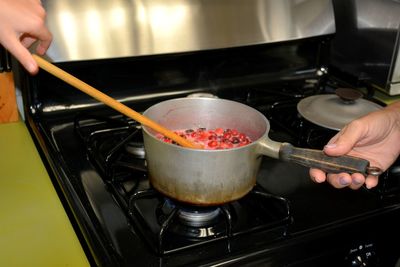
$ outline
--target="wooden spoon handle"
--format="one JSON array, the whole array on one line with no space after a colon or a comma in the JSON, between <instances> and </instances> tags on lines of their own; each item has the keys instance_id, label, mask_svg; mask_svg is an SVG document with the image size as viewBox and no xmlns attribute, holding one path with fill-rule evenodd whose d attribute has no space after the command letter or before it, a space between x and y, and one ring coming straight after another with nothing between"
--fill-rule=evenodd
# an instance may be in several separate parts
<instances>
[{"instance_id":1,"label":"wooden spoon handle","mask_svg":"<svg viewBox=\"0 0 400 267\"><path fill-rule=\"evenodd\" d=\"M61 69L44 59L36 55L32 55L38 64L41 68L62 80L74 87L78 89L109 106L123 114L146 126L167 137L184 147L193 148L197 149L202 147L199 145L195 144L164 127L147 117L135 111L123 104L75 77Z\"/></svg>"}]
</instances>

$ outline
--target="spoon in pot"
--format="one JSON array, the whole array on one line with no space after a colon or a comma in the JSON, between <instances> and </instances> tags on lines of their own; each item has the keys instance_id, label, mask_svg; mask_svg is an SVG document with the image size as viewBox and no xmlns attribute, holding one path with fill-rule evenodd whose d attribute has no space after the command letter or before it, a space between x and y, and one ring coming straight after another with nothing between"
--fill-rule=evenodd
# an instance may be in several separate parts
<instances>
[{"instance_id":1,"label":"spoon in pot","mask_svg":"<svg viewBox=\"0 0 400 267\"><path fill-rule=\"evenodd\" d=\"M192 142L182 137L170 130L166 128L147 117L135 111L111 97L105 94L61 69L44 59L36 55L32 55L40 67L41 68L58 78L107 105L125 115L163 135L169 138L184 147L198 149L202 148L201 145Z\"/></svg>"}]
</instances>

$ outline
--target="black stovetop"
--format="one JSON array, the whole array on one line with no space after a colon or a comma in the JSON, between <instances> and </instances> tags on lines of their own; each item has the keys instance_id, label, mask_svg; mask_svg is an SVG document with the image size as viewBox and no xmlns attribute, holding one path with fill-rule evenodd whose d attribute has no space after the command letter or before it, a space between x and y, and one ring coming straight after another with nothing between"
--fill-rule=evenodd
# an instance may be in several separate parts
<instances>
[{"instance_id":1,"label":"black stovetop","mask_svg":"<svg viewBox=\"0 0 400 267\"><path fill-rule=\"evenodd\" d=\"M76 115L73 120L60 118L41 121L38 125L49 151L50 163L79 224L79 231L83 232L83 239L93 253L93 257L104 265L112 264L153 266L157 265L176 266L226 264L232 262L257 266L262 263L291 264L295 266L310 266L311 262L332 258L332 264L344 263L347 255L355 248L366 245L375 253L383 249L385 254L380 261L394 262L395 255L387 256L388 251L381 241L381 237L394 238L400 234L396 227L391 227L393 216L399 216L397 187L386 188L383 182L375 189L369 191L365 188L355 191L348 189L337 190L326 184L315 184L308 178L308 168L264 157L254 191L241 199L218 208L218 222L199 226L188 226L180 222L175 207L179 206L178 211L187 208L173 203L153 190L147 179L145 162L141 154L130 154L130 148L141 149L141 132L136 123L112 113L107 116L84 112ZM304 123L294 110L295 104L301 97L295 95L280 102L274 101L272 106L264 104L257 107L271 119L271 138L278 141L287 141L305 146L318 146L315 140L299 138L299 131L305 132ZM245 102L254 106L262 99L258 96L254 102L248 95ZM321 144L333 133L327 131L322 139ZM382 181L395 180L386 174Z\"/></svg>"},{"instance_id":2,"label":"black stovetop","mask_svg":"<svg viewBox=\"0 0 400 267\"><path fill-rule=\"evenodd\" d=\"M399 255L398 250L390 245L400 240L400 189L400 175L396 166L382 175L379 186L370 190L363 188L354 191L346 188L339 190L327 184L316 184L309 179L308 168L264 157L254 190L240 200L214 208L189 207L169 200L153 190L147 179L145 161L141 152L141 132L136 123L101 105L57 81L54 77L42 73L27 89L27 121L51 176L84 248L93 265L110 266L213 266L231 265L244 266L351 266L360 257L369 262L369 266L393 266ZM103 64L95 62L71 63L72 73L98 88L111 86L109 93L138 111L143 111L148 107L164 99L187 96L192 93L204 92L244 103L261 111L271 122L270 138L276 141L287 142L303 147L321 148L335 132L311 124L299 117L295 103L307 96L320 93L332 93L335 88L346 85L322 73L316 74L314 54L321 49L319 40L306 45L296 44L271 46L266 51L263 47L225 51L213 51L207 54L180 56L172 59L156 58L114 61ZM188 216L200 221L201 225L193 225L193 221L187 222ZM142 89L132 90L128 85L135 82ZM203 221L204 217L213 219Z\"/></svg>"}]
</instances>

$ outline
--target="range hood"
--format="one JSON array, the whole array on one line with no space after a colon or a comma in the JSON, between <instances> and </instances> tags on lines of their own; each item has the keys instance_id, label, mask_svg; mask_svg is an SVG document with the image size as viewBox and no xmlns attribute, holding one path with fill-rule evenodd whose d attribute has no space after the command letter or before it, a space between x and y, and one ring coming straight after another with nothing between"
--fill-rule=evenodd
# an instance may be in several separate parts
<instances>
[{"instance_id":1,"label":"range hood","mask_svg":"<svg viewBox=\"0 0 400 267\"><path fill-rule=\"evenodd\" d=\"M53 34L54 40L47 54L48 60L56 62L140 56L214 49L279 42L331 34L335 32L335 24L332 4L330 0L212 0L172 0L168 1L154 0L62 0L54 1L44 0L42 2L47 11L48 26Z\"/></svg>"}]
</instances>

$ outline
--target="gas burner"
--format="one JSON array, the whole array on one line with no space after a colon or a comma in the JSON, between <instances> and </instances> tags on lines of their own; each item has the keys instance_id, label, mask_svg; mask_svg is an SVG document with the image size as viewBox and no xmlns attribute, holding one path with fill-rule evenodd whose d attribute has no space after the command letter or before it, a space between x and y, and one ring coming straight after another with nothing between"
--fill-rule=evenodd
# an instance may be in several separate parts
<instances>
[{"instance_id":1,"label":"gas burner","mask_svg":"<svg viewBox=\"0 0 400 267\"><path fill-rule=\"evenodd\" d=\"M145 157L145 152L143 142L132 141L128 141L124 146L126 152L130 154L135 158L140 159L144 159Z\"/></svg>"},{"instance_id":2,"label":"gas burner","mask_svg":"<svg viewBox=\"0 0 400 267\"><path fill-rule=\"evenodd\" d=\"M186 206L182 206L175 204L171 199L166 199L161 208L163 214L169 214L173 209L177 208L177 217L181 223L187 226L196 227L203 227L212 225L216 223L220 219L219 217L221 214L221 207L206 207Z\"/></svg>"},{"instance_id":3,"label":"gas burner","mask_svg":"<svg viewBox=\"0 0 400 267\"><path fill-rule=\"evenodd\" d=\"M227 229L227 225L225 221L224 215L221 207L201 207L181 206L176 204L169 199L166 199L162 205L156 211L159 224L163 225L171 214L175 214L173 216L174 220L168 229L168 232L174 235L178 235L187 238L203 239L206 238L220 236L226 233Z\"/></svg>"},{"instance_id":4,"label":"gas burner","mask_svg":"<svg viewBox=\"0 0 400 267\"><path fill-rule=\"evenodd\" d=\"M218 217L221 213L220 208L208 209L189 209L181 208L178 212L178 217L182 223L188 226L199 227L211 225L217 221L218 221Z\"/></svg>"},{"instance_id":5,"label":"gas burner","mask_svg":"<svg viewBox=\"0 0 400 267\"><path fill-rule=\"evenodd\" d=\"M173 201L151 188L138 191L131 196L128 202L129 215L135 225L152 248L159 254L164 255L184 250L189 248L198 247L224 240L228 252L230 248L230 243L233 239L245 237L249 234L265 231L278 232L278 236L284 236L291 221L288 201L281 197L275 196L265 192L256 186L252 191L240 200L214 207L204 207L190 206Z\"/></svg>"}]
</instances>

